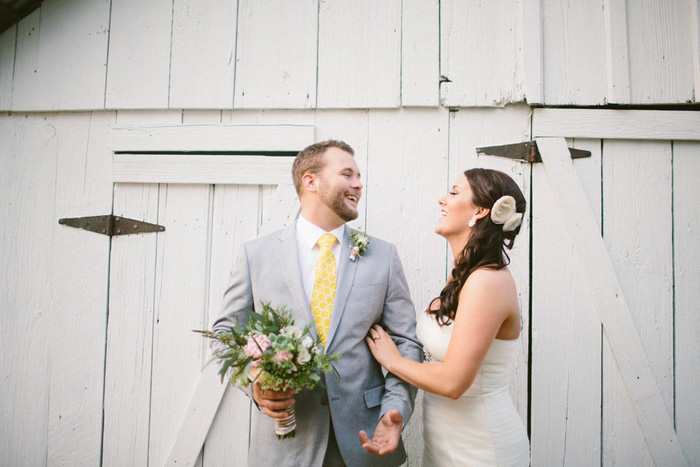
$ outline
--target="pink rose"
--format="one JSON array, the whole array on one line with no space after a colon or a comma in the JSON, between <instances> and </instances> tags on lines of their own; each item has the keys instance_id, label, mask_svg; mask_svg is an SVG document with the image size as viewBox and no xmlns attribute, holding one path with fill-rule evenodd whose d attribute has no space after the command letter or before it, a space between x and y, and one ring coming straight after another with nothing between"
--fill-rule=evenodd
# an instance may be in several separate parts
<instances>
[{"instance_id":1,"label":"pink rose","mask_svg":"<svg viewBox=\"0 0 700 467\"><path fill-rule=\"evenodd\" d=\"M280 363L284 361L288 361L292 359L293 355L289 352L279 351L275 353L274 359L275 363L279 364Z\"/></svg>"},{"instance_id":2,"label":"pink rose","mask_svg":"<svg viewBox=\"0 0 700 467\"><path fill-rule=\"evenodd\" d=\"M250 336L244 348L244 352L247 356L255 358L259 358L265 350L269 348L271 344L270 340L267 336L263 335L259 335L254 338Z\"/></svg>"}]
</instances>

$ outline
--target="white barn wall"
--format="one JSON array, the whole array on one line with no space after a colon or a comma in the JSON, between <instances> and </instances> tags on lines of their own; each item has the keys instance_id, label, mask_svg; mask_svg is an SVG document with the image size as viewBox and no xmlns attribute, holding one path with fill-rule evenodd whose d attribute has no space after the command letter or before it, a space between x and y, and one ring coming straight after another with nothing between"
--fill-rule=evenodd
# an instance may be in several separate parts
<instances>
[{"instance_id":1,"label":"white barn wall","mask_svg":"<svg viewBox=\"0 0 700 467\"><path fill-rule=\"evenodd\" d=\"M17 30L17 25L13 25L6 31L0 35L0 108L5 109L11 108L12 89L13 83L12 76L14 71L15 49Z\"/></svg>"},{"instance_id":2,"label":"white barn wall","mask_svg":"<svg viewBox=\"0 0 700 467\"><path fill-rule=\"evenodd\" d=\"M510 0L477 3L460 0L424 0L373 2L304 0L285 10L276 3L242 0L218 0L203 6L193 0L159 0L145 3L128 0L73 1L46 0L40 8L0 35L0 59L6 69L0 72L0 90L11 95L0 97L0 110L160 109L305 108L396 108L402 106L492 107L521 102L549 105L660 104L693 104L700 76L698 6L694 0L652 0L626 3L615 0L581 2ZM445 82L438 88L440 74Z\"/></svg>"},{"instance_id":3,"label":"white barn wall","mask_svg":"<svg viewBox=\"0 0 700 467\"><path fill-rule=\"evenodd\" d=\"M370 0L338 0L331 2L321 2L319 9L317 107L322 108L397 108L400 103L401 29L401 0L389 0L374 3Z\"/></svg>"},{"instance_id":4,"label":"white barn wall","mask_svg":"<svg viewBox=\"0 0 700 467\"><path fill-rule=\"evenodd\" d=\"M45 201L55 199L56 145L55 133L42 116L2 118L0 125L2 168L2 222L0 228L0 241L3 246L2 263L0 278L4 291L0 296L0 318L3 324L0 330L0 361L3 377L0 381L3 422L0 426L0 454L4 465L45 465L48 443L50 376L49 351L51 296L53 235L55 224L53 204Z\"/></svg>"},{"instance_id":5,"label":"white barn wall","mask_svg":"<svg viewBox=\"0 0 700 467\"><path fill-rule=\"evenodd\" d=\"M43 6L18 23L18 29L12 85L12 108L34 111L53 110L76 110L104 108L105 83L108 42L110 38L110 2L106 0L84 0L64 2L54 0L43 2Z\"/></svg>"},{"instance_id":6,"label":"white barn wall","mask_svg":"<svg viewBox=\"0 0 700 467\"><path fill-rule=\"evenodd\" d=\"M3 139L15 141L2 155L11 200L28 190L30 180L45 180L30 189L39 196L2 208L12 222L4 223L4 244L18 245L15 256L3 265L5 284L15 284L3 310L22 309L22 313L3 314L8 334L2 339L4 355L15 355L31 331L37 343L29 346L21 365L2 360L10 379L4 382L3 394L10 394L11 433L1 452L2 460L35 459L39 465L94 458L99 451L101 369L105 334L106 237L55 224L74 205L79 216L110 212L110 156L104 134L115 119L113 112L2 116ZM152 126L183 123L288 124L314 125L315 139L342 138L355 147L366 187L359 219L354 223L398 245L416 306L420 307L440 290L449 263L445 243L432 232L437 200L463 169L475 165L506 169L530 192L529 165L475 154L473 148L529 139L530 111L527 106L509 106L502 109L440 109L284 111L119 111L115 124ZM594 157L575 162L595 210L600 212L601 154L605 160L604 187L618 191L606 195L606 240L622 242L612 250L622 258L625 294L640 299L638 324L670 412L675 414L680 439L690 445L697 436L696 353L691 346L698 327L692 309L696 278L692 257L692 222L686 215L697 145L676 142L673 161L669 143L635 143L576 139L570 145L592 150ZM534 216L533 251L532 393L528 393L529 315L524 312L523 349L516 370L514 396L522 417L531 423L533 466L557 462L572 466L582 458L607 462L623 463L645 449L634 419L624 413L625 394L615 379L610 353L603 354L604 374L600 375L601 332L585 296L577 292L576 271L566 266L566 245L558 249L556 224L542 224L550 214L536 164L530 204ZM156 349L153 371L148 360L134 366L140 353L148 354L162 332L171 338L166 317L156 324L154 312L176 309L153 298L149 301L111 291L106 375L103 461L109 463L142 463L149 448L156 464L166 456L183 412L192 389L186 384L151 407L145 392L157 374L176 374ZM133 292L144 286L146 292L179 283L178 275L165 280L166 269L156 269L150 277L136 271L144 261L174 268L173 260L154 260L162 247L153 237L116 237L112 242L112 284ZM181 287L165 295L180 303L191 302L182 320L196 319L205 324L218 307L221 273L234 251L226 237L211 241L212 252L190 269L196 282L205 279L195 290ZM239 411L246 398L229 390L208 439L204 462L215 463L245 451L245 440L232 424L247 423L247 413ZM259 206L236 193L193 187L215 211L204 210L188 229L212 229L220 220L238 229L241 221L220 219L222 212L239 213L237 206ZM676 359L674 364L670 255L671 227L658 225L659 213L670 213L672 162L679 195L673 199L676 222L675 234ZM520 241L511 257L524 311L529 308L528 253ZM150 212L165 216L176 207L167 201L172 192L152 187ZM405 430L412 460L420 459L420 411ZM29 229L27 213L45 210L44 200L57 198L57 204L42 216L50 229ZM82 270L63 259L76 257L70 244L88 245L89 252L81 253ZM133 427L146 427L151 416L153 426L162 426L150 440ZM145 241L152 246L123 256L120 247ZM115 213L149 217L135 209L125 209L115 200ZM121 339L135 344L130 358L125 350L112 347ZM659 159L637 177L628 168ZM601 413L589 408L598 406L601 384L608 396ZM62 357L74 351L88 351L89 361ZM23 311L32 309L51 314L48 323ZM624 246L630 225L636 225L632 246ZM652 187L651 178L663 181L662 197ZM16 238L14 225L27 225L27 234ZM550 288L570 292L558 303ZM561 390L562 372L568 373L568 391ZM90 299L77 308L71 300L77 296ZM41 293L42 283L53 283L51 294ZM408 228L396 229L396 219L407 219ZM227 196L226 208L216 206L218 196ZM29 380L34 388L30 401L24 390ZM40 249L49 234L52 248ZM123 321L126 312L142 321ZM54 331L70 337L50 340ZM43 390L45 405L34 400ZM640 457L641 465L650 465L650 458ZM178 380L193 381L195 372ZM140 402L132 398L142 386ZM75 334L82 345L73 348ZM49 357L52 348L64 349ZM631 220L616 225L627 214ZM56 172L60 183L52 188ZM386 216L387 209L401 217ZM159 412L173 418L160 420ZM601 427L605 443L599 444ZM129 438L138 445L124 445ZM223 243L221 259L216 252Z\"/></svg>"},{"instance_id":7,"label":"white barn wall","mask_svg":"<svg viewBox=\"0 0 700 467\"><path fill-rule=\"evenodd\" d=\"M239 4L238 41L235 58L236 66L235 95L234 107L243 109L248 108L312 108L316 103L317 62L318 0L306 0L302 2L281 2L273 0L260 1L256 0L241 0Z\"/></svg>"},{"instance_id":8,"label":"white barn wall","mask_svg":"<svg viewBox=\"0 0 700 467\"><path fill-rule=\"evenodd\" d=\"M456 0L446 0L441 2L441 75L449 80L442 85L441 100L443 105L451 107L492 107L523 101L522 78L522 64L517 52L519 43L518 16L520 14L516 0L499 0L488 2L468 2Z\"/></svg>"},{"instance_id":9,"label":"white barn wall","mask_svg":"<svg viewBox=\"0 0 700 467\"><path fill-rule=\"evenodd\" d=\"M112 0L111 8L108 59L104 107L110 109L161 109L168 108L168 96L170 81L170 67L173 8L173 0L154 0L147 2L135 0Z\"/></svg>"},{"instance_id":10,"label":"white barn wall","mask_svg":"<svg viewBox=\"0 0 700 467\"><path fill-rule=\"evenodd\" d=\"M350 223L397 244L418 309L441 289L450 265L446 243L432 233L438 199L465 167L498 167L512 175L527 194L532 221L525 224L511 257L523 309L523 336L514 379L514 397L521 416L530 426L533 465L653 465L592 304L552 207L553 197L540 166L474 154L474 147L520 142L531 139L531 110L523 101L548 105L675 104L694 102L700 75L698 3L693 0L668 0L579 2L516 0L476 3L456 0L350 1L307 0L289 12L269 1L218 0L204 6L192 0L45 1L42 7L0 35L0 112L0 123L1 259L0 330L1 403L6 422L0 429L0 465L98 464L128 465L165 462L207 352L202 342L180 329L204 326L218 309L224 272L237 244L254 233L264 218L273 187L116 185L112 209L111 154L105 136L112 124L146 126L173 124L313 125L316 139L343 138L355 148L366 186L357 221ZM696 122L687 112L666 113L660 120L653 112L620 110L616 119L584 108L569 122L538 108L533 125L543 129L541 116L553 115L546 125L594 156L574 163L603 232L666 406L690 465L700 463L697 385L700 381L698 301L697 230L693 196L699 165ZM245 454L249 404L239 392L228 390L208 437L200 464L220 465ZM173 221L193 237L106 237L57 225L57 218L107 213ZM420 409L405 429L410 465L420 465ZM171 369L171 338L191 346L188 363ZM173 241L182 243L200 254L169 257ZM610 133L591 135L578 129L592 128L595 119ZM192 275L192 288L180 287L182 269ZM20 114L15 112L84 110L97 112ZM178 374L179 388L167 388L167 378ZM663 127L676 132L653 137L653 130ZM526 243L532 227L532 266ZM155 381L156 400L151 404L150 387Z\"/></svg>"},{"instance_id":11,"label":"white barn wall","mask_svg":"<svg viewBox=\"0 0 700 467\"><path fill-rule=\"evenodd\" d=\"M233 86L236 63L236 32L237 16L236 3L228 0L212 0L194 3L184 0L174 0L173 10L172 53L170 64L169 106L173 108L231 108L233 101Z\"/></svg>"},{"instance_id":12,"label":"white barn wall","mask_svg":"<svg viewBox=\"0 0 700 467\"><path fill-rule=\"evenodd\" d=\"M58 225L58 218L110 213L111 209L110 154L104 147L108 124L114 121L114 114L67 113L23 115L2 118L1 148L3 187L2 216L4 220L0 236L3 247L2 278L2 311L3 333L0 344L3 379L1 388L4 419L1 430L0 462L4 465L40 465L93 464L99 462L102 416L106 289L109 257L109 238Z\"/></svg>"},{"instance_id":13,"label":"white barn wall","mask_svg":"<svg viewBox=\"0 0 700 467\"><path fill-rule=\"evenodd\" d=\"M439 52L440 42L439 31L440 17L439 13L440 7L439 0L404 0L402 4L401 31L401 105L405 107L417 106L436 107L439 103L439 77L440 68L439 64L440 56Z\"/></svg>"}]
</instances>

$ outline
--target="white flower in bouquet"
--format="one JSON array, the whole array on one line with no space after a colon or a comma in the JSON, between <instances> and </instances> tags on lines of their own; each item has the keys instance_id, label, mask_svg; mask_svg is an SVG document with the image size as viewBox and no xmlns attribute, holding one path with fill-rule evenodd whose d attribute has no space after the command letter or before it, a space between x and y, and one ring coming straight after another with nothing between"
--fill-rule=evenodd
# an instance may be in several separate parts
<instances>
[{"instance_id":1,"label":"white flower in bouquet","mask_svg":"<svg viewBox=\"0 0 700 467\"><path fill-rule=\"evenodd\" d=\"M309 335L305 336L303 340L302 339L302 344L303 348L308 349L312 347L314 343L313 339Z\"/></svg>"},{"instance_id":2,"label":"white flower in bouquet","mask_svg":"<svg viewBox=\"0 0 700 467\"><path fill-rule=\"evenodd\" d=\"M299 351L297 358L297 362L300 364L304 364L309 362L311 359L311 355L306 348L302 347Z\"/></svg>"},{"instance_id":3,"label":"white flower in bouquet","mask_svg":"<svg viewBox=\"0 0 700 467\"><path fill-rule=\"evenodd\" d=\"M302 330L295 326L291 325L287 326L285 326L281 331L281 335L295 339L297 339L301 338L302 334Z\"/></svg>"}]
</instances>

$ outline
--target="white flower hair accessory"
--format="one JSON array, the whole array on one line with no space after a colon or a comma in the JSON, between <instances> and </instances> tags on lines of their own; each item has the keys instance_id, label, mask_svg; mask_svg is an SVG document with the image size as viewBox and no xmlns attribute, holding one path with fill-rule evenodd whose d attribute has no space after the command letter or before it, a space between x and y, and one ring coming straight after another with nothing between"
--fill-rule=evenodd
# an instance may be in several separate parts
<instances>
[{"instance_id":1,"label":"white flower hair accessory","mask_svg":"<svg viewBox=\"0 0 700 467\"><path fill-rule=\"evenodd\" d=\"M512 196L506 195L498 199L494 204L491 210L491 220L496 224L503 224L503 231L506 232L515 230L521 224L522 218L522 213L516 213L516 201Z\"/></svg>"}]
</instances>

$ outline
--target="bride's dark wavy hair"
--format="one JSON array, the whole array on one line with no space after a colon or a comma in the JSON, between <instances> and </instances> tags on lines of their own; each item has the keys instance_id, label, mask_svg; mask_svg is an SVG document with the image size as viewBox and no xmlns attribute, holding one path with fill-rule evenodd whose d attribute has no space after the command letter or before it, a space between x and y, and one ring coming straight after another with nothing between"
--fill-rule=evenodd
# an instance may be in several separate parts
<instances>
[{"instance_id":1,"label":"bride's dark wavy hair","mask_svg":"<svg viewBox=\"0 0 700 467\"><path fill-rule=\"evenodd\" d=\"M450 274L450 279L438 296L432 300L428 308L429 313L435 315L437 322L442 325L449 324L455 317L460 292L470 274L478 268L489 268L499 270L507 266L511 262L506 249L512 249L515 238L521 229L519 225L515 230L504 232L502 224L495 224L489 215L477 221L464 248L455 260L455 265ZM503 196L510 195L515 199L517 213L524 213L526 208L526 200L517 184L505 173L491 169L475 168L464 172L471 189L473 204L480 207L491 209L496 201ZM432 306L435 301L439 301L439 308L433 310ZM469 221L464 219L465 224Z\"/></svg>"}]
</instances>

